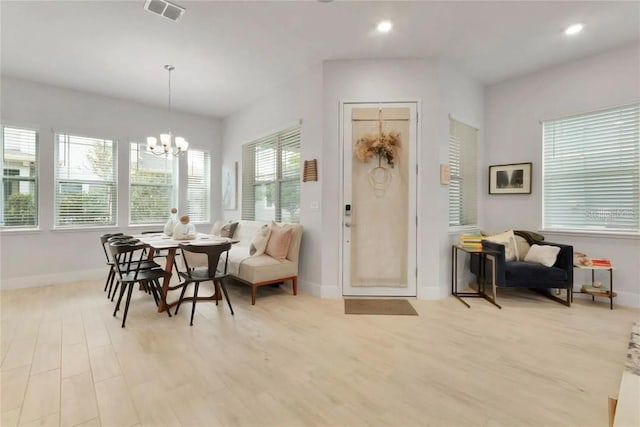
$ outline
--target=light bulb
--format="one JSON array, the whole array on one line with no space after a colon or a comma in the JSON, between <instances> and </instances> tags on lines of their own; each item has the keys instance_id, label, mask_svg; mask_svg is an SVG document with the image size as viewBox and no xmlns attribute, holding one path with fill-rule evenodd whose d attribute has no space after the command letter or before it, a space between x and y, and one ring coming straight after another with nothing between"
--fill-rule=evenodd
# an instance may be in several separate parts
<instances>
[{"instance_id":1,"label":"light bulb","mask_svg":"<svg viewBox=\"0 0 640 427\"><path fill-rule=\"evenodd\" d=\"M392 24L391 21L387 20L384 20L378 23L377 28L378 32L384 33L388 33L392 28Z\"/></svg>"},{"instance_id":2,"label":"light bulb","mask_svg":"<svg viewBox=\"0 0 640 427\"><path fill-rule=\"evenodd\" d=\"M566 27L565 34L568 35L574 35L580 33L583 29L584 28L583 24L578 23L570 26L567 29Z\"/></svg>"}]
</instances>

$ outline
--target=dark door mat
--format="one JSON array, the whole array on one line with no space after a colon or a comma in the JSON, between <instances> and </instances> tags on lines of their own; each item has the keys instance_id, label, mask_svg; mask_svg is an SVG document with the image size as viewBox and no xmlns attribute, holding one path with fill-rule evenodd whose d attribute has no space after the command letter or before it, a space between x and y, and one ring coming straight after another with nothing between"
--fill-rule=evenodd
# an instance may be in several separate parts
<instances>
[{"instance_id":1,"label":"dark door mat","mask_svg":"<svg viewBox=\"0 0 640 427\"><path fill-rule=\"evenodd\" d=\"M418 314L410 303L404 299L344 299L345 314L385 315L413 315L417 316Z\"/></svg>"}]
</instances>

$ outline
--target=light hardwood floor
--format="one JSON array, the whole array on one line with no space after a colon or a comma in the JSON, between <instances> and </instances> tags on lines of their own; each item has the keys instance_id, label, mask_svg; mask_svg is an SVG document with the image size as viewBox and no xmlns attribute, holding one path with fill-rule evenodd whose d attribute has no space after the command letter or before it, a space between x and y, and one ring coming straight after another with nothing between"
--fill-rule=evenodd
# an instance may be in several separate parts
<instances>
[{"instance_id":1,"label":"light hardwood floor","mask_svg":"<svg viewBox=\"0 0 640 427\"><path fill-rule=\"evenodd\" d=\"M294 298L288 288L260 288L257 304L251 307L249 287L229 286L236 315L231 316L225 304L200 303L193 328L189 326L190 305L185 305L174 319L156 313L151 296L135 291L125 330L111 314L114 304L107 300L100 282L83 282L2 292L1 426L210 426L214 425L291 426L597 426L607 426L607 396L617 394L632 321L640 319L639 310L617 307L611 312L604 299L599 303L578 299L571 309L523 290L499 293L502 311L482 300L470 300L471 310L452 298L440 301L411 301L420 316L344 316L342 299L318 299L302 293Z\"/></svg>"}]
</instances>

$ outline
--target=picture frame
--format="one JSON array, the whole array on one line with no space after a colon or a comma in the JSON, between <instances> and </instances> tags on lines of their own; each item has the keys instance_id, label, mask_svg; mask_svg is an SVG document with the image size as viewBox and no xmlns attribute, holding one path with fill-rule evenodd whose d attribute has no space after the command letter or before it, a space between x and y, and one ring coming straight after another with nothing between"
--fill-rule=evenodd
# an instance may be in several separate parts
<instances>
[{"instance_id":1,"label":"picture frame","mask_svg":"<svg viewBox=\"0 0 640 427\"><path fill-rule=\"evenodd\" d=\"M440 164L440 184L443 185L449 185L450 183L450 165L448 164Z\"/></svg>"},{"instance_id":2,"label":"picture frame","mask_svg":"<svg viewBox=\"0 0 640 427\"><path fill-rule=\"evenodd\" d=\"M532 162L527 163L489 165L489 194L531 194L532 170Z\"/></svg>"},{"instance_id":3,"label":"picture frame","mask_svg":"<svg viewBox=\"0 0 640 427\"><path fill-rule=\"evenodd\" d=\"M237 169L238 163L234 161L231 165L222 165L222 206L224 210L237 210Z\"/></svg>"}]
</instances>

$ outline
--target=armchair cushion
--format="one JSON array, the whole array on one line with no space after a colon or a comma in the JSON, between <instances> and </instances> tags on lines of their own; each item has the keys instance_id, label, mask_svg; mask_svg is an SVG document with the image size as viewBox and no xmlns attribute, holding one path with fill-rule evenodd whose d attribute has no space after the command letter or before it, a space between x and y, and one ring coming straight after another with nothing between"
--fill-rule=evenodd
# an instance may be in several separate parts
<instances>
[{"instance_id":1,"label":"armchair cushion","mask_svg":"<svg viewBox=\"0 0 640 427\"><path fill-rule=\"evenodd\" d=\"M547 281L563 281L567 280L567 274L565 270L555 267L547 267L541 264L537 263L521 261L514 261L506 264L505 269L505 277L507 281L529 283L534 282L543 278Z\"/></svg>"}]
</instances>

